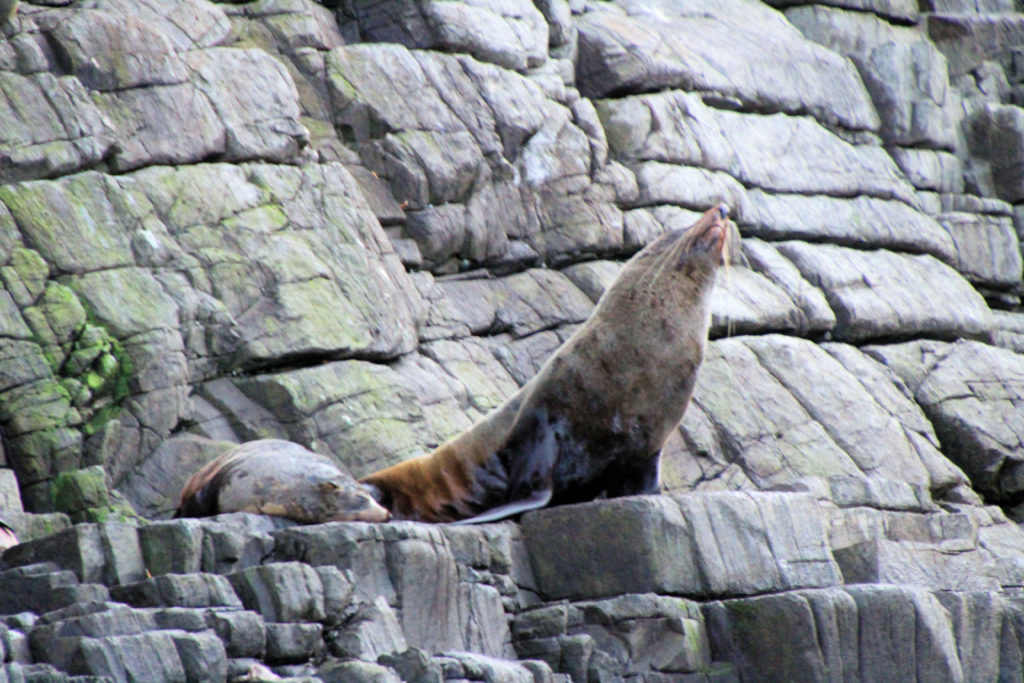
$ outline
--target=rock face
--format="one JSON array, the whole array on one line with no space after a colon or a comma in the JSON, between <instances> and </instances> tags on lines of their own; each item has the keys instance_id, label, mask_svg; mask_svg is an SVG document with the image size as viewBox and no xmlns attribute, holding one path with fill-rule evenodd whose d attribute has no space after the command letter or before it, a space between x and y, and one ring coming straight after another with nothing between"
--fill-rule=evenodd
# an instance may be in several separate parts
<instances>
[{"instance_id":1,"label":"rock face","mask_svg":"<svg viewBox=\"0 0 1024 683\"><path fill-rule=\"evenodd\" d=\"M24 0L0 27L0 513L24 542L0 558L0 680L222 680L278 674L338 681L1020 680L1024 647L1024 315L1022 311L1024 14L1009 0L732 0L669 2L562 0L350 1ZM743 259L716 288L711 343L691 406L663 452L663 494L535 511L516 522L470 528L336 523L306 527L245 515L167 522L185 478L234 442L281 437L332 457L357 477L431 449L503 403L581 323L629 254L725 200L743 237Z\"/></svg>"}]
</instances>

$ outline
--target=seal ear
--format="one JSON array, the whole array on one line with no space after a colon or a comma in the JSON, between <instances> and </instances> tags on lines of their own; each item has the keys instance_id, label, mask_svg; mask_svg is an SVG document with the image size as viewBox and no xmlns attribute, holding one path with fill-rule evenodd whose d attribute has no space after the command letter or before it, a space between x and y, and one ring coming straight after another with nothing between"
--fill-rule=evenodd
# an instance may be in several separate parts
<instances>
[{"instance_id":1,"label":"seal ear","mask_svg":"<svg viewBox=\"0 0 1024 683\"><path fill-rule=\"evenodd\" d=\"M328 493L340 489L340 486L333 481L327 480L325 481L319 482L318 487L321 492Z\"/></svg>"}]
</instances>

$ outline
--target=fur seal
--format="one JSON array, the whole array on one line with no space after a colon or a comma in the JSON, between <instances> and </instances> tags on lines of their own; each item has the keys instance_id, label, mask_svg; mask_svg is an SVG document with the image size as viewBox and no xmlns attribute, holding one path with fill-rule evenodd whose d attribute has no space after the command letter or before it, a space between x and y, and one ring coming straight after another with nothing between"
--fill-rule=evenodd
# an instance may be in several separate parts
<instances>
[{"instance_id":1,"label":"fur seal","mask_svg":"<svg viewBox=\"0 0 1024 683\"><path fill-rule=\"evenodd\" d=\"M534 378L488 416L431 452L366 476L360 480L396 519L469 523L493 521L541 507L590 500L603 494L609 497L658 492L660 450L687 407L706 346L710 319L710 296L719 266L726 261L732 233L725 204L710 209L691 227L664 234L634 256L599 301L590 317L545 363Z\"/></svg>"},{"instance_id":2,"label":"fur seal","mask_svg":"<svg viewBox=\"0 0 1024 683\"><path fill-rule=\"evenodd\" d=\"M264 439L244 443L231 449L205 465L187 481L181 493L181 500L174 517L201 517L230 512L249 512L283 517L303 523L318 523L332 521L355 521L382 522L390 519L390 513L378 504L365 489L327 457L315 453L296 443L274 439Z\"/></svg>"}]
</instances>

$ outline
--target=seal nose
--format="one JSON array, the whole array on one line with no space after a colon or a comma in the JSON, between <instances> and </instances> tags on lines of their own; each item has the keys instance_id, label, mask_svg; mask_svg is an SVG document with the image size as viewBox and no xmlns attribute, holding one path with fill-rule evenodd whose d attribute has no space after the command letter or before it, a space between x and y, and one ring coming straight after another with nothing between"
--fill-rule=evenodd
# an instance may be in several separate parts
<instances>
[{"instance_id":1,"label":"seal nose","mask_svg":"<svg viewBox=\"0 0 1024 683\"><path fill-rule=\"evenodd\" d=\"M727 220L730 214L730 209L726 204L722 203L717 206L719 215L722 220Z\"/></svg>"}]
</instances>

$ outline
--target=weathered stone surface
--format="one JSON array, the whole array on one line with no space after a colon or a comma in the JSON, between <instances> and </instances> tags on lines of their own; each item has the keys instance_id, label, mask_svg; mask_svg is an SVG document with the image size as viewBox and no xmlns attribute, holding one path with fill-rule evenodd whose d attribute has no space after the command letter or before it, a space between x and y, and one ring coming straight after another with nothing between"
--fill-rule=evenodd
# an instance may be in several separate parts
<instances>
[{"instance_id":1,"label":"weathered stone surface","mask_svg":"<svg viewBox=\"0 0 1024 683\"><path fill-rule=\"evenodd\" d=\"M317 676L327 683L400 683L401 679L392 669L371 662L354 660L349 661L330 660L317 669Z\"/></svg>"},{"instance_id":2,"label":"weathered stone surface","mask_svg":"<svg viewBox=\"0 0 1024 683\"><path fill-rule=\"evenodd\" d=\"M952 268L930 256L909 256L886 251L867 252L830 245L813 245L796 242L786 242L777 248L796 265L805 279L823 290L837 320L833 335L837 340L859 342L880 338L920 335L942 338L970 337L986 338L990 329L990 311L981 296ZM953 300L960 302L955 309L944 303ZM919 282L929 282L929 288L923 291L919 286Z\"/></svg>"},{"instance_id":3,"label":"weathered stone surface","mask_svg":"<svg viewBox=\"0 0 1024 683\"><path fill-rule=\"evenodd\" d=\"M1013 499L1024 489L1023 455L1024 403L1021 396L1024 362L1019 354L975 342L964 341L953 344L934 342L911 342L903 345L869 348L868 352L881 359L900 375L933 424L946 454L968 475L977 490L994 501Z\"/></svg>"},{"instance_id":4,"label":"weathered stone surface","mask_svg":"<svg viewBox=\"0 0 1024 683\"><path fill-rule=\"evenodd\" d=\"M321 654L324 648L323 636L321 624L299 623L267 623L267 641L266 658L267 662L272 664L295 663L306 661L316 658Z\"/></svg>"},{"instance_id":5,"label":"weathered stone surface","mask_svg":"<svg viewBox=\"0 0 1024 683\"><path fill-rule=\"evenodd\" d=\"M945 681L963 680L964 668L957 655L952 626L948 614L933 594L923 589L888 586L865 586L806 591L711 603L704 610L714 658L736 662L741 675L774 680L828 680L831 675L869 680L891 677L915 677L920 671L928 680ZM780 649L778 635L786 632L786 646Z\"/></svg>"},{"instance_id":6,"label":"weathered stone surface","mask_svg":"<svg viewBox=\"0 0 1024 683\"><path fill-rule=\"evenodd\" d=\"M212 633L204 633L171 634L185 673L185 681L190 682L227 680L228 664L225 646L219 638Z\"/></svg>"},{"instance_id":7,"label":"weathered stone surface","mask_svg":"<svg viewBox=\"0 0 1024 683\"><path fill-rule=\"evenodd\" d=\"M944 213L936 217L949 232L956 246L956 256L955 267L973 283L988 287L1000 289L1017 287L1021 283L1022 262L1020 245L1010 217L959 213Z\"/></svg>"},{"instance_id":8,"label":"weathered stone surface","mask_svg":"<svg viewBox=\"0 0 1024 683\"><path fill-rule=\"evenodd\" d=\"M73 571L59 568L55 563L47 562L8 569L0 573L0 584L3 588L0 604L0 613L9 614L30 611L45 612L58 609L82 601L97 600L101 601L110 598L106 587L94 584L80 584Z\"/></svg>"},{"instance_id":9,"label":"weathered stone surface","mask_svg":"<svg viewBox=\"0 0 1024 683\"><path fill-rule=\"evenodd\" d=\"M766 4L776 7L787 7L811 4L831 6L874 13L887 18L915 24L919 16L919 3L912 0L827 0L812 3L805 0L767 0Z\"/></svg>"},{"instance_id":10,"label":"weathered stone surface","mask_svg":"<svg viewBox=\"0 0 1024 683\"><path fill-rule=\"evenodd\" d=\"M257 160L295 164L309 141L309 133L299 122L298 95L289 73L281 63L261 50L248 50L221 48L191 52L186 59L189 67L195 70L197 87L209 100L225 127L225 147L223 157L226 161ZM237 79L248 84L246 88L232 87L231 82Z\"/></svg>"},{"instance_id":11,"label":"weathered stone surface","mask_svg":"<svg viewBox=\"0 0 1024 683\"><path fill-rule=\"evenodd\" d=\"M0 88L5 94L1 112L0 142L5 150L0 166L0 178L7 182L50 177L87 169L111 152L114 142L114 132L79 81L71 77L58 78L49 73L25 75L3 71L0 75Z\"/></svg>"},{"instance_id":12,"label":"weathered stone surface","mask_svg":"<svg viewBox=\"0 0 1024 683\"><path fill-rule=\"evenodd\" d=\"M709 646L699 605L686 600L638 593L601 601L588 601L542 607L521 613L512 623L517 652L525 656L534 653L555 670L569 672L575 643L581 637L590 639L594 649L581 661L571 663L592 675L617 676L642 676L657 672L668 675L709 670L711 665Z\"/></svg>"},{"instance_id":13,"label":"weathered stone surface","mask_svg":"<svg viewBox=\"0 0 1024 683\"><path fill-rule=\"evenodd\" d=\"M323 585L317 572L310 566L295 562L286 562L253 567L228 575L228 579L246 608L258 612L268 622L321 622L325 620Z\"/></svg>"},{"instance_id":14,"label":"weathered stone surface","mask_svg":"<svg viewBox=\"0 0 1024 683\"><path fill-rule=\"evenodd\" d=\"M175 606L182 607L200 607L219 606L241 608L242 604L228 580L221 576L210 574L164 574L137 582L111 588L111 595L113 599L139 607Z\"/></svg>"},{"instance_id":15,"label":"weathered stone surface","mask_svg":"<svg viewBox=\"0 0 1024 683\"><path fill-rule=\"evenodd\" d=\"M897 27L871 14L814 5L790 9L786 15L807 37L850 58L856 65L881 120L879 132L887 144L952 149L955 143L954 119L956 102L951 96L946 59L934 45L911 28Z\"/></svg>"},{"instance_id":16,"label":"weathered stone surface","mask_svg":"<svg viewBox=\"0 0 1024 683\"><path fill-rule=\"evenodd\" d=\"M902 202L880 200L863 196L847 200L817 195L772 194L755 190L748 192L744 223L750 234L768 240L802 240L810 242L826 241L847 246L865 248L885 248L897 251L931 254L945 263L955 263L956 247L950 236L935 219L917 211Z\"/></svg>"},{"instance_id":17,"label":"weathered stone surface","mask_svg":"<svg viewBox=\"0 0 1024 683\"><path fill-rule=\"evenodd\" d=\"M988 162L995 190L1000 198L1012 202L1017 202L1024 198L1024 148L1020 141L1020 134L1024 127L1024 109L1018 106L998 104L985 104L972 113L966 124L967 130L967 143L973 155Z\"/></svg>"},{"instance_id":18,"label":"weathered stone surface","mask_svg":"<svg viewBox=\"0 0 1024 683\"><path fill-rule=\"evenodd\" d=\"M452 256L473 261L500 261L510 239L522 239L536 255L565 249L612 249L620 245L622 215L604 196L618 192L614 179L600 174L603 164L593 160L587 134L575 123L573 112L547 98L539 87L527 79L469 58L408 51L401 46L366 44L333 49L326 60L334 123L356 146L366 167L388 181L394 196L415 214L407 226L429 263L439 263Z\"/></svg>"},{"instance_id":19,"label":"weathered stone surface","mask_svg":"<svg viewBox=\"0 0 1024 683\"><path fill-rule=\"evenodd\" d=\"M722 339L709 346L690 408L684 417L682 431L689 448L677 457L696 458L705 471L696 475L690 486L725 476L732 462L756 488L788 488L816 491L824 497L832 497L827 482L837 477L879 480L871 503L889 508L929 506L927 490L939 496L966 483L964 474L950 465L938 449L939 441L920 408L907 397L893 374L855 349L844 345L828 345L827 351L809 342L781 336Z\"/></svg>"},{"instance_id":20,"label":"weathered stone surface","mask_svg":"<svg viewBox=\"0 0 1024 683\"><path fill-rule=\"evenodd\" d=\"M1010 66L1011 52L1002 46L1019 44L1024 31L1024 18L1017 14L1000 11L990 13L958 12L932 14L926 17L925 27L929 38L946 57L951 78L968 73L987 60L1000 61L1005 68Z\"/></svg>"},{"instance_id":21,"label":"weathered stone surface","mask_svg":"<svg viewBox=\"0 0 1024 683\"><path fill-rule=\"evenodd\" d=\"M838 570L825 546L824 533L813 513L813 499L791 494L722 493L671 497L636 497L553 508L530 513L523 518L525 537L541 593L549 599L605 596L623 592L655 592L701 596L746 594L838 583ZM713 538L728 536L738 541L727 549L714 545ZM633 550L614 547L620 541Z\"/></svg>"},{"instance_id":22,"label":"weathered stone surface","mask_svg":"<svg viewBox=\"0 0 1024 683\"><path fill-rule=\"evenodd\" d=\"M965 188L962 164L956 156L947 152L925 149L901 147L893 147L888 150L897 164L915 187L920 190L930 190L947 193L963 193Z\"/></svg>"},{"instance_id":23,"label":"weathered stone surface","mask_svg":"<svg viewBox=\"0 0 1024 683\"><path fill-rule=\"evenodd\" d=\"M744 185L768 191L848 197L860 194L886 199L895 198L912 201L913 191L891 159L882 148L869 145L852 145L833 134L812 118L802 116L745 114L710 108L695 95L670 91L662 93L596 101L595 105L607 135L610 152L615 159L627 164L644 161L658 161L695 166L727 173Z\"/></svg>"},{"instance_id":24,"label":"weathered stone surface","mask_svg":"<svg viewBox=\"0 0 1024 683\"><path fill-rule=\"evenodd\" d=\"M117 523L100 524L78 524L69 529L48 537L26 542L5 551L3 559L5 567L16 567L46 562L51 562L62 568L71 570L84 583L102 583L110 585L136 581L144 577L145 569L137 532L134 526Z\"/></svg>"},{"instance_id":25,"label":"weathered stone surface","mask_svg":"<svg viewBox=\"0 0 1024 683\"><path fill-rule=\"evenodd\" d=\"M408 647L400 625L394 612L387 603L383 596L379 596L373 602L361 604L353 616L340 628L335 630L327 636L328 649L335 656L375 662L380 655L405 651Z\"/></svg>"},{"instance_id":26,"label":"weathered stone surface","mask_svg":"<svg viewBox=\"0 0 1024 683\"><path fill-rule=\"evenodd\" d=\"M857 129L876 129L877 119L860 82L848 62L806 40L778 13L753 3L731 2L717 3L713 14L688 11L667 3L622 2L615 5L591 5L578 22L580 47L579 83L584 96L592 97L675 88L707 92L719 97L737 101L754 110L763 108L799 113L809 111L826 123ZM682 47L677 38L681 35L701 36ZM717 47L728 43L732 48L724 52Z\"/></svg>"},{"instance_id":27,"label":"weathered stone surface","mask_svg":"<svg viewBox=\"0 0 1024 683\"><path fill-rule=\"evenodd\" d=\"M547 58L548 27L544 17L533 4L525 0L506 0L502 2L477 1L464 3L430 1L410 4L399 1L383 2L366 6L356 3L349 5L346 15L351 16L362 39L369 42L400 43L410 48L427 49L432 48L447 52L465 52L482 61L492 62L500 66L521 71L537 66Z\"/></svg>"}]
</instances>

